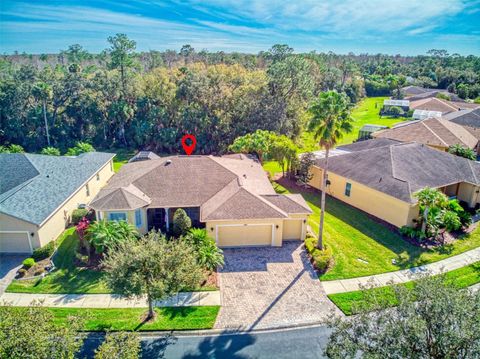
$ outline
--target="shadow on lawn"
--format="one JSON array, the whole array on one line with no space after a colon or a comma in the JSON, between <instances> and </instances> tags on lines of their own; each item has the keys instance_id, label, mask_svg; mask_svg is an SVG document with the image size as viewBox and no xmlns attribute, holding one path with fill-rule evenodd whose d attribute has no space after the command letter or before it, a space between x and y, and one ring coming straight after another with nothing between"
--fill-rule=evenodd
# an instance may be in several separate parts
<instances>
[{"instance_id":1,"label":"shadow on lawn","mask_svg":"<svg viewBox=\"0 0 480 359\"><path fill-rule=\"evenodd\" d=\"M367 236L396 254L395 265L402 269L423 265L425 261L420 259L420 255L425 252L436 251L418 247L408 242L392 228L385 224L373 218L368 214L345 203L328 195L327 194L326 212L330 215L338 219ZM303 188L298 186L292 181L285 178L280 178L278 183L292 193L300 193L311 204L320 209L320 191L313 188ZM444 251L453 250L445 247Z\"/></svg>"}]
</instances>

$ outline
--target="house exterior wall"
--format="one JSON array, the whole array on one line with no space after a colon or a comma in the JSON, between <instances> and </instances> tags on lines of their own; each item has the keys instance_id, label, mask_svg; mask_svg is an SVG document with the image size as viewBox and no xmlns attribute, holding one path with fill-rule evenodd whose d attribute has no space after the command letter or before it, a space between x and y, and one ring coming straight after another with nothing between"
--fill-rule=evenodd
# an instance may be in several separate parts
<instances>
[{"instance_id":1,"label":"house exterior wall","mask_svg":"<svg viewBox=\"0 0 480 359\"><path fill-rule=\"evenodd\" d=\"M26 246L26 241L28 240L27 233L29 233L32 246L33 249L39 247L40 245L38 233L38 226L32 223L24 221L8 215L0 213L0 242L9 242L8 248L8 252L13 253L24 253ZM18 248L13 248L10 244L12 240L16 240L20 241ZM24 234L16 233L6 233L10 231L15 232L25 232ZM5 249L0 244L0 252Z\"/></svg>"},{"instance_id":2,"label":"house exterior wall","mask_svg":"<svg viewBox=\"0 0 480 359\"><path fill-rule=\"evenodd\" d=\"M95 174L94 174L86 184L82 186L48 218L47 218L41 226L36 225L4 214L0 214L0 231L4 232L11 231L27 231L32 234L31 239L33 249L43 246L55 239L63 232L70 222L70 217L73 210L77 208L79 204L85 204L95 197L100 190L114 174L111 161L106 164ZM88 183L89 195L87 196L86 186ZM9 233L3 233L1 238ZM97 174L100 176L97 181Z\"/></svg>"},{"instance_id":3,"label":"house exterior wall","mask_svg":"<svg viewBox=\"0 0 480 359\"><path fill-rule=\"evenodd\" d=\"M330 184L327 188L326 192L330 195L336 198L377 217L397 227L401 227L405 225L412 225L413 214L419 211L412 208L414 205L400 200L359 183L345 178L334 173L328 171L328 177ZM314 176L309 183L314 188L320 189L321 178L323 170L313 165L311 172ZM345 195L346 184L347 182L351 184L350 196Z\"/></svg>"},{"instance_id":4,"label":"house exterior wall","mask_svg":"<svg viewBox=\"0 0 480 359\"><path fill-rule=\"evenodd\" d=\"M141 226L136 226L135 210L126 210L104 211L97 211L97 218L100 219L109 220L110 213L125 213L127 217L127 222L135 227L141 235L148 233L148 229L147 212L146 208L140 208L142 218L142 222Z\"/></svg>"},{"instance_id":5,"label":"house exterior wall","mask_svg":"<svg viewBox=\"0 0 480 359\"><path fill-rule=\"evenodd\" d=\"M467 183L460 183L457 197L459 201L463 201L467 203L471 207L475 207L478 202L479 204L479 199L480 199L478 191L480 190L480 187Z\"/></svg>"}]
</instances>

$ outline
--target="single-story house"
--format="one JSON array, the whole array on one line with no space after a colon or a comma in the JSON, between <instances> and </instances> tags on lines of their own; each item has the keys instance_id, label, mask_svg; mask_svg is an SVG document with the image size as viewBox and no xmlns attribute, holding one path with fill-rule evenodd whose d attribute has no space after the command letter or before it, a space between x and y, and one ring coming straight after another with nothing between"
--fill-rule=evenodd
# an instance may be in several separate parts
<instances>
[{"instance_id":1,"label":"single-story house","mask_svg":"<svg viewBox=\"0 0 480 359\"><path fill-rule=\"evenodd\" d=\"M372 215L397 227L407 225L411 226L419 216L419 207L413 194L425 187L437 188L449 196L454 197L472 207L477 207L480 202L480 164L445 152L441 152L419 143L403 143L389 139L383 138L364 141L345 146L339 147L340 153L329 160L327 193L332 196ZM311 168L313 176L309 183L312 187L320 189L325 159L320 157Z\"/></svg>"},{"instance_id":2,"label":"single-story house","mask_svg":"<svg viewBox=\"0 0 480 359\"><path fill-rule=\"evenodd\" d=\"M151 151L140 151L128 161L129 163L134 162L148 160L157 159L161 157Z\"/></svg>"},{"instance_id":3,"label":"single-story house","mask_svg":"<svg viewBox=\"0 0 480 359\"><path fill-rule=\"evenodd\" d=\"M464 101L455 94L448 91L444 89L439 89L425 88L418 86L406 86L401 89L402 94L406 97L404 98L413 101L428 98L433 98L440 94L448 96L452 101L464 102Z\"/></svg>"},{"instance_id":4,"label":"single-story house","mask_svg":"<svg viewBox=\"0 0 480 359\"><path fill-rule=\"evenodd\" d=\"M433 111L425 110L415 109L412 115L412 119L417 120L423 120L429 118L441 118L442 116L442 112L438 111Z\"/></svg>"},{"instance_id":5,"label":"single-story house","mask_svg":"<svg viewBox=\"0 0 480 359\"><path fill-rule=\"evenodd\" d=\"M480 108L471 108L473 109L468 109L450 113L444 116L445 119L462 126L467 129L470 133L480 140Z\"/></svg>"},{"instance_id":6,"label":"single-story house","mask_svg":"<svg viewBox=\"0 0 480 359\"><path fill-rule=\"evenodd\" d=\"M0 154L0 167L2 171L0 178L0 253L31 253L34 249L45 245L59 236L70 222L70 216L73 210L87 204L92 199L114 174L112 160L115 154L96 152L88 152L75 157L69 156L52 156L33 154Z\"/></svg>"},{"instance_id":7,"label":"single-story house","mask_svg":"<svg viewBox=\"0 0 480 359\"><path fill-rule=\"evenodd\" d=\"M388 110L392 107L399 107L403 109L404 111L408 111L409 110L410 102L407 100L387 99L385 99L383 105L384 107L384 111L388 112Z\"/></svg>"},{"instance_id":8,"label":"single-story house","mask_svg":"<svg viewBox=\"0 0 480 359\"><path fill-rule=\"evenodd\" d=\"M261 246L281 246L283 240L303 240L305 236L307 217L312 211L300 194L276 194L267 176L260 163L252 157L241 155L229 155L225 156L173 156L129 163L123 166L119 171L88 205L96 211L98 219L113 220L125 220L135 226L141 234L153 229L167 231L171 230L174 212L179 208L183 208L196 227L204 227L220 247Z\"/></svg>"},{"instance_id":9,"label":"single-story house","mask_svg":"<svg viewBox=\"0 0 480 359\"><path fill-rule=\"evenodd\" d=\"M440 118L430 118L423 120L411 121L407 121L392 128L376 132L371 137L378 138L387 138L404 142L415 142L427 145L433 148L443 151L447 151L449 146L459 144L465 147L478 151L479 147L478 145L479 141L475 136L464 127L456 123Z\"/></svg>"},{"instance_id":10,"label":"single-story house","mask_svg":"<svg viewBox=\"0 0 480 359\"><path fill-rule=\"evenodd\" d=\"M370 139L372 138L372 134L376 132L381 130L388 129L388 126L377 125L373 124L366 124L360 128L359 133L357 139L358 140L360 141Z\"/></svg>"},{"instance_id":11,"label":"single-story house","mask_svg":"<svg viewBox=\"0 0 480 359\"><path fill-rule=\"evenodd\" d=\"M459 106L459 103L445 100L434 97L428 98L416 100L410 102L410 109L417 110L433 111L440 112L444 114L461 110L464 106Z\"/></svg>"}]
</instances>

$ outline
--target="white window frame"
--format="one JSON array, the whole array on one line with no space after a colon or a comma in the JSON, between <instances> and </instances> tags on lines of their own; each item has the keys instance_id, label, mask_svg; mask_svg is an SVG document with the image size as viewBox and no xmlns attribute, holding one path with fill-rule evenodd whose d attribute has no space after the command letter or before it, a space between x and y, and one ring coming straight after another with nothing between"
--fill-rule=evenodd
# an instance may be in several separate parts
<instances>
[{"instance_id":1,"label":"white window frame","mask_svg":"<svg viewBox=\"0 0 480 359\"><path fill-rule=\"evenodd\" d=\"M128 217L127 213L125 212L109 212L108 217L109 221L118 221L122 220L127 221ZM113 219L111 218L112 214L115 215L123 215L126 217L123 219Z\"/></svg>"}]
</instances>

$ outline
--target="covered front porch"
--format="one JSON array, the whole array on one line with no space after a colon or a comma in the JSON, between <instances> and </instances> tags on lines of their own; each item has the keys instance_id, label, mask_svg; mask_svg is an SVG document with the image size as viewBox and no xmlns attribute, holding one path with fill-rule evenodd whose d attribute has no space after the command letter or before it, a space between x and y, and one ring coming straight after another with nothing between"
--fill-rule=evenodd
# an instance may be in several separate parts
<instances>
[{"instance_id":1,"label":"covered front porch","mask_svg":"<svg viewBox=\"0 0 480 359\"><path fill-rule=\"evenodd\" d=\"M182 208L187 214L191 220L193 227L201 228L206 227L204 223L200 222L200 207L167 207L163 208L147 208L147 225L148 231L154 229L159 230L163 232L169 232L173 226L173 218L174 214L177 209Z\"/></svg>"}]
</instances>

